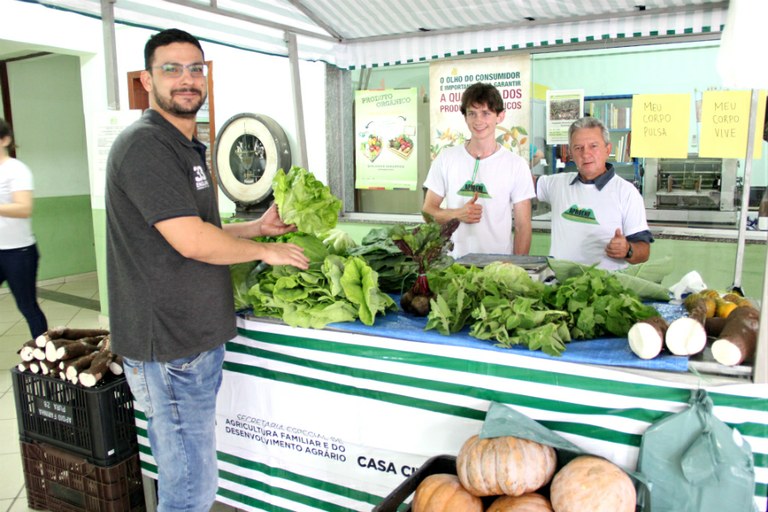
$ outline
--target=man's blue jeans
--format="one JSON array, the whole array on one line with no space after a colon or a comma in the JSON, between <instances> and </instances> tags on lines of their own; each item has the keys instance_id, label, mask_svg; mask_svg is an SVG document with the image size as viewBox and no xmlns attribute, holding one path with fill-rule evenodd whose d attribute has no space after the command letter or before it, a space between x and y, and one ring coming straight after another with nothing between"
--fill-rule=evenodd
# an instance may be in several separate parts
<instances>
[{"instance_id":1,"label":"man's blue jeans","mask_svg":"<svg viewBox=\"0 0 768 512\"><path fill-rule=\"evenodd\" d=\"M124 358L125 375L135 399L143 409L147 418L149 442L158 468L158 512L208 512L213 504L218 485L215 428L216 396L222 382L222 369L225 347L221 346L200 354L163 363L138 361Z\"/></svg>"}]
</instances>

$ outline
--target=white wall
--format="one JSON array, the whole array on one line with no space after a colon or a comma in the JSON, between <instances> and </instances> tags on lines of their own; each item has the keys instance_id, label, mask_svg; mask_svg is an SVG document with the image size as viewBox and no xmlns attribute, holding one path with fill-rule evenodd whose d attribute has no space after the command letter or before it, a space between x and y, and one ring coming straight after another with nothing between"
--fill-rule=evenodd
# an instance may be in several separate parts
<instances>
[{"instance_id":1,"label":"white wall","mask_svg":"<svg viewBox=\"0 0 768 512\"><path fill-rule=\"evenodd\" d=\"M0 21L0 38L24 44L31 49L79 57L83 99L82 108L92 186L104 181L92 179L99 161L98 132L99 121L108 107L101 20L19 1L2 1ZM290 143L294 163L299 157L294 103L288 59L251 52L203 41L206 59L214 61L215 126L220 127L231 117L239 113L250 112L272 117L285 131ZM325 63L300 62L300 69L308 159L307 168L323 181L327 183L325 138ZM149 36L157 31L119 25L115 26L120 107L124 109L128 106L127 72L143 69L143 47ZM220 203L224 212L234 212L234 205L220 192ZM41 86L51 85L44 75L38 78ZM15 111L15 123L20 122Z\"/></svg>"},{"instance_id":2,"label":"white wall","mask_svg":"<svg viewBox=\"0 0 768 512\"><path fill-rule=\"evenodd\" d=\"M297 165L300 153L297 136L296 110L292 90L289 62L287 58L264 55L203 41L205 59L213 62L213 89L216 131L219 131L226 121L236 114L251 113L269 116L277 122L285 132L291 146L292 162ZM300 70L308 162L305 167L311 171L322 181L327 183L325 139L325 64L301 61ZM118 60L118 77L127 77L128 72L143 69L143 48L147 40L155 31L118 26L116 33ZM120 106L127 109L128 101L127 79L121 78L120 87ZM220 204L223 212L234 212L234 204L220 191Z\"/></svg>"}]
</instances>

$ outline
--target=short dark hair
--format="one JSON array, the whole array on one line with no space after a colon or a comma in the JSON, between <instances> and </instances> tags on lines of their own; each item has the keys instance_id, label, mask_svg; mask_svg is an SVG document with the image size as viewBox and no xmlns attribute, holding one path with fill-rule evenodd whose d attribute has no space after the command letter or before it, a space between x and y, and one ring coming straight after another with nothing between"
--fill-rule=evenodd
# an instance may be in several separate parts
<instances>
[{"instance_id":1,"label":"short dark hair","mask_svg":"<svg viewBox=\"0 0 768 512\"><path fill-rule=\"evenodd\" d=\"M2 118L0 118L0 140L6 137L10 137L11 140L8 149L10 151L16 148L12 129L10 125Z\"/></svg>"},{"instance_id":2,"label":"short dark hair","mask_svg":"<svg viewBox=\"0 0 768 512\"><path fill-rule=\"evenodd\" d=\"M462 95L460 110L462 115L466 116L467 108L473 105L486 105L491 110L498 114L504 111L504 104L498 89L490 84L478 82L467 88Z\"/></svg>"},{"instance_id":3,"label":"short dark hair","mask_svg":"<svg viewBox=\"0 0 768 512\"><path fill-rule=\"evenodd\" d=\"M589 116L585 116L573 122L569 128L568 139L570 141L577 130L585 128L600 128L605 144L611 144L610 132L601 121L597 118Z\"/></svg>"},{"instance_id":4,"label":"short dark hair","mask_svg":"<svg viewBox=\"0 0 768 512\"><path fill-rule=\"evenodd\" d=\"M150 71L153 63L155 50L159 47L166 46L177 42L193 44L200 50L204 61L204 53L201 45L198 39L185 31L173 28L167 29L157 33L150 37L145 46L144 52L145 70Z\"/></svg>"}]
</instances>

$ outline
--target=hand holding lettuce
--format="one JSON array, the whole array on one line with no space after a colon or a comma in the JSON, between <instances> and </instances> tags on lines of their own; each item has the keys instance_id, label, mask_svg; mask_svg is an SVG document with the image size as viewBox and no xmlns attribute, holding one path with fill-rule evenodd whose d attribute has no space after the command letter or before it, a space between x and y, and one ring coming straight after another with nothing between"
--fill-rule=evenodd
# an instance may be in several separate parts
<instances>
[{"instance_id":1,"label":"hand holding lettuce","mask_svg":"<svg viewBox=\"0 0 768 512\"><path fill-rule=\"evenodd\" d=\"M296 225L298 231L318 235L328 232L336 226L341 208L343 202L331 193L330 189L319 181L306 169L293 165L287 174L280 168L272 183L273 193L280 216L284 223Z\"/></svg>"}]
</instances>

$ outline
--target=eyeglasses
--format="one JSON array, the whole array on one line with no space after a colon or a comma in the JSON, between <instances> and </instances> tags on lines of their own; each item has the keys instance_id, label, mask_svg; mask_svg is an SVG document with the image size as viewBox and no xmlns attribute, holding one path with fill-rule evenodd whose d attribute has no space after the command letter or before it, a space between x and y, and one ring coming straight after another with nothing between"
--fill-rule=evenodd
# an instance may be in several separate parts
<instances>
[{"instance_id":1,"label":"eyeglasses","mask_svg":"<svg viewBox=\"0 0 768 512\"><path fill-rule=\"evenodd\" d=\"M152 66L153 68L157 68L161 70L163 76L169 78L178 78L183 75L184 69L188 70L193 78L198 78L206 76L208 71L208 66L203 63L196 63L184 65L175 63L168 63L157 66Z\"/></svg>"}]
</instances>

